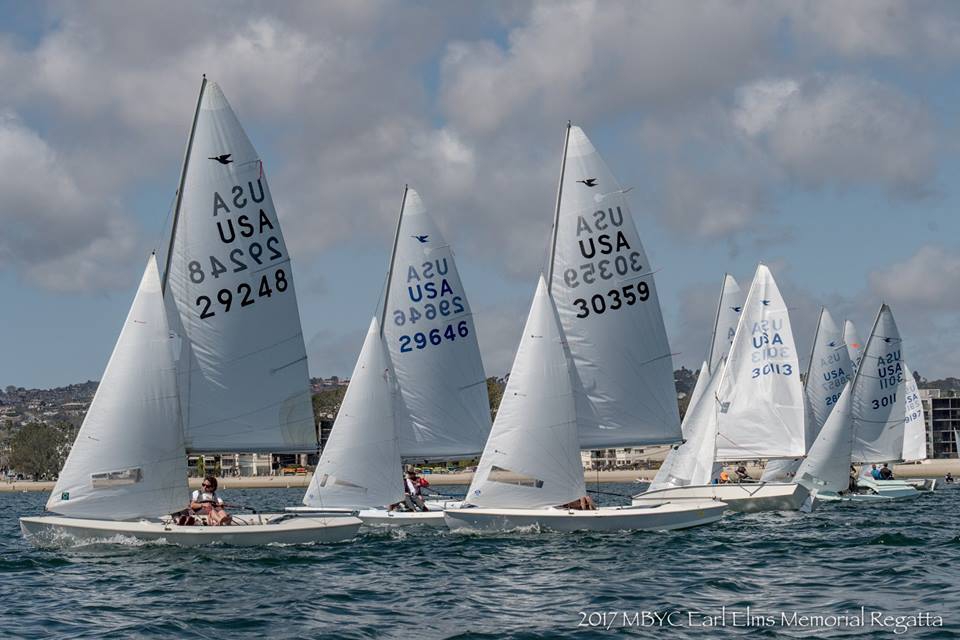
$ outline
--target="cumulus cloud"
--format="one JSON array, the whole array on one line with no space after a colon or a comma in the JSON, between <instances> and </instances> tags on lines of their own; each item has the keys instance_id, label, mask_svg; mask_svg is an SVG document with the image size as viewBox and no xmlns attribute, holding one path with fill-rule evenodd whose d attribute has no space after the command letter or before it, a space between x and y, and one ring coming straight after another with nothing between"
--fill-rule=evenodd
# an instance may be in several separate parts
<instances>
[{"instance_id":1,"label":"cumulus cloud","mask_svg":"<svg viewBox=\"0 0 960 640\"><path fill-rule=\"evenodd\" d=\"M0 209L0 222L4 230L0 237L0 267L21 270L31 282L52 290L70 291L130 284L129 279L120 267L128 265L136 244L134 224L122 215L117 202L101 200L87 189L66 161L61 157L35 132L31 130L12 111L0 115L0 190L4 202Z\"/></svg>"},{"instance_id":2,"label":"cumulus cloud","mask_svg":"<svg viewBox=\"0 0 960 640\"><path fill-rule=\"evenodd\" d=\"M960 248L948 249L942 246L926 245L905 260L870 273L869 281L871 289L878 297L894 306L914 307L919 306L926 310L960 310L960 298L956 295L960 288Z\"/></svg>"}]
</instances>

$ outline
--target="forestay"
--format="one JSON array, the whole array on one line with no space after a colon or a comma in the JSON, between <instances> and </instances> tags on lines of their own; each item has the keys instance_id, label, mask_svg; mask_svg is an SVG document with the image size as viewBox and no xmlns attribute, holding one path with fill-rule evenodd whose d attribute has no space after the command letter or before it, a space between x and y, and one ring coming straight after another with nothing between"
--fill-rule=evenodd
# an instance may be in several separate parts
<instances>
[{"instance_id":1,"label":"forestay","mask_svg":"<svg viewBox=\"0 0 960 640\"><path fill-rule=\"evenodd\" d=\"M306 357L289 256L261 162L219 87L210 81L205 85L186 162L181 206L175 224L166 293L175 301L186 342L181 365L182 400L187 449L194 452L242 451L275 453L316 450L317 444L310 396Z\"/></svg>"},{"instance_id":2,"label":"forestay","mask_svg":"<svg viewBox=\"0 0 960 640\"><path fill-rule=\"evenodd\" d=\"M806 436L808 450L812 445L837 402L844 387L853 376L853 367L843 335L827 309L823 306L814 339L814 345L804 387L808 407Z\"/></svg>"},{"instance_id":3,"label":"forestay","mask_svg":"<svg viewBox=\"0 0 960 640\"><path fill-rule=\"evenodd\" d=\"M401 455L406 459L433 460L474 456L482 450L490 430L490 406L473 316L459 276L451 248L427 211L416 191L407 188L398 228L384 316L384 335L403 399L403 408L398 410L397 421Z\"/></svg>"},{"instance_id":4,"label":"forestay","mask_svg":"<svg viewBox=\"0 0 960 640\"><path fill-rule=\"evenodd\" d=\"M575 366L576 404L581 446L586 449L680 441L681 435L672 361L651 267L621 188L581 128L573 126L568 129L568 148L561 182L553 250L551 290Z\"/></svg>"},{"instance_id":5,"label":"forestay","mask_svg":"<svg viewBox=\"0 0 960 640\"><path fill-rule=\"evenodd\" d=\"M851 432L852 428L851 415L851 384L847 383L844 387L834 408L831 412L806 457L800 465L796 475L796 481L811 490L838 492L848 490L852 443Z\"/></svg>"},{"instance_id":6,"label":"forestay","mask_svg":"<svg viewBox=\"0 0 960 640\"><path fill-rule=\"evenodd\" d=\"M701 379L705 380L704 392L696 403L690 405L683 421L683 429L686 439L684 443L671 449L647 491L692 485L706 485L711 483L716 448L718 408L715 395L722 375L719 370L712 374L705 370L701 370Z\"/></svg>"},{"instance_id":7,"label":"forestay","mask_svg":"<svg viewBox=\"0 0 960 640\"><path fill-rule=\"evenodd\" d=\"M399 502L402 497L402 472L398 442L394 426L394 411L397 387L380 331L379 321L373 318L335 422L303 501L305 505L315 507L380 507Z\"/></svg>"},{"instance_id":8,"label":"forestay","mask_svg":"<svg viewBox=\"0 0 960 640\"><path fill-rule=\"evenodd\" d=\"M905 461L915 461L927 459L926 430L922 403L916 381L910 369L904 364L904 376L905 380L904 395L905 408L904 425L904 438L901 458Z\"/></svg>"},{"instance_id":9,"label":"forestay","mask_svg":"<svg viewBox=\"0 0 960 640\"><path fill-rule=\"evenodd\" d=\"M797 355L787 307L768 268L761 263L758 268L745 301L742 315L718 389L720 408L717 460L731 460L803 456L805 451L803 391L800 380Z\"/></svg>"},{"instance_id":10,"label":"forestay","mask_svg":"<svg viewBox=\"0 0 960 640\"><path fill-rule=\"evenodd\" d=\"M159 516L185 508L189 495L186 476L186 458L181 430L176 373L175 350L177 339L169 330L155 257L151 255L131 307L96 393L46 506L48 510L64 515L83 518L122 520Z\"/></svg>"},{"instance_id":11,"label":"forestay","mask_svg":"<svg viewBox=\"0 0 960 640\"><path fill-rule=\"evenodd\" d=\"M858 335L855 325L849 320L845 320L843 334L843 338L847 348L849 358L852 364L855 374L861 360L863 351L863 344Z\"/></svg>"},{"instance_id":12,"label":"forestay","mask_svg":"<svg viewBox=\"0 0 960 640\"><path fill-rule=\"evenodd\" d=\"M859 463L876 463L897 460L902 455L903 443L903 426L905 411L903 399L905 380L902 355L902 343L898 329L889 307L884 303L878 314L865 348L852 393L852 409L854 436L852 460Z\"/></svg>"},{"instance_id":13,"label":"forestay","mask_svg":"<svg viewBox=\"0 0 960 640\"><path fill-rule=\"evenodd\" d=\"M541 276L528 316L506 388L490 435L467 495L467 502L480 507L535 508L564 504L586 494L577 430L575 406L568 359L556 310L546 288L545 280ZM512 477L497 480L496 473L509 473Z\"/></svg>"}]
</instances>

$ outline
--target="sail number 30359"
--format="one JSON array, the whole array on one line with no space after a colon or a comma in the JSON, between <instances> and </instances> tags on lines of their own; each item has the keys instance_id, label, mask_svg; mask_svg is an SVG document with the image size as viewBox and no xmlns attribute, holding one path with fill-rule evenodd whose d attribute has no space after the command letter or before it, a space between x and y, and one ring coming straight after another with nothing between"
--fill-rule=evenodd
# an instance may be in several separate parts
<instances>
[{"instance_id":1,"label":"sail number 30359","mask_svg":"<svg viewBox=\"0 0 960 640\"><path fill-rule=\"evenodd\" d=\"M246 307L254 304L257 298L270 297L275 293L284 293L288 287L287 277L283 269L278 269L272 274L273 278L268 274L262 275L256 293L251 285L245 282L240 282L236 287L236 292L228 288L219 289L215 297L224 313L229 313L234 307ZM214 308L214 302L209 296L201 295L196 298L196 306L200 309L200 319L207 319L216 315Z\"/></svg>"},{"instance_id":2,"label":"sail number 30359","mask_svg":"<svg viewBox=\"0 0 960 640\"><path fill-rule=\"evenodd\" d=\"M457 337L466 338L469 334L469 328L466 321L460 321L455 327L452 322L445 327L435 328L427 332L418 332L412 335L403 335L399 336L400 348L400 352L411 352L415 348L421 350L431 346L437 346L443 343L444 340L455 341Z\"/></svg>"},{"instance_id":3,"label":"sail number 30359","mask_svg":"<svg viewBox=\"0 0 960 640\"><path fill-rule=\"evenodd\" d=\"M594 294L590 299L578 298L573 301L574 306L578 308L577 318L587 318L591 313L602 314L609 310L614 311L626 306L632 306L638 301L643 302L649 299L650 295L649 285L644 281L640 281L636 285L631 284L618 289L612 289L605 294Z\"/></svg>"}]
</instances>

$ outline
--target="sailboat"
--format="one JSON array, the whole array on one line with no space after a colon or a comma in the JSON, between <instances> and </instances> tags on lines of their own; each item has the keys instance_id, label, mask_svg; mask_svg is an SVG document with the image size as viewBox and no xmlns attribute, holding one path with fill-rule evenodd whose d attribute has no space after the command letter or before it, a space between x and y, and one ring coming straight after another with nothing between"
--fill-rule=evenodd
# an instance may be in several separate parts
<instances>
[{"instance_id":1,"label":"sailboat","mask_svg":"<svg viewBox=\"0 0 960 640\"><path fill-rule=\"evenodd\" d=\"M400 461L446 460L476 456L482 449L490 430L489 400L473 319L451 249L415 191L405 186L380 317L373 319L335 424L301 506L287 509L298 512L333 509L356 510L366 525L398 525L415 524L444 527L442 508L461 505L459 500L427 500L428 511L390 510L386 507L404 500Z\"/></svg>"},{"instance_id":2,"label":"sailboat","mask_svg":"<svg viewBox=\"0 0 960 640\"><path fill-rule=\"evenodd\" d=\"M843 339L848 351L848 355L852 363L854 374L859 367L861 361L864 346L852 321L844 320Z\"/></svg>"},{"instance_id":3,"label":"sailboat","mask_svg":"<svg viewBox=\"0 0 960 640\"><path fill-rule=\"evenodd\" d=\"M891 461L899 458L903 447L904 387L904 370L900 334L888 305L882 304L863 352L862 359L853 380L847 384L797 474L797 481L808 489L815 500L824 501L838 500L869 501L916 497L916 490L902 481L882 481L861 477L856 479L857 491L849 491L851 462L863 464L862 469L869 470L872 463Z\"/></svg>"},{"instance_id":4,"label":"sailboat","mask_svg":"<svg viewBox=\"0 0 960 640\"><path fill-rule=\"evenodd\" d=\"M697 452L704 457L697 462L700 468L718 462L765 458L784 458L801 456L805 453L804 438L804 407L795 346L787 308L769 269L760 263L751 283L726 363L716 374L715 393L700 398L705 407L690 407L693 428L707 429L707 437L713 439L714 447L697 446ZM801 506L807 495L806 490L791 482L769 482L712 484L705 474L678 473L666 460L667 470L656 478L646 492L633 496L633 504L640 505L666 500L677 501L713 499L727 503L732 510L752 512L770 510L795 510ZM667 456L687 457L684 444Z\"/></svg>"},{"instance_id":5,"label":"sailboat","mask_svg":"<svg viewBox=\"0 0 960 640\"><path fill-rule=\"evenodd\" d=\"M452 529L506 529L533 525L556 530L670 529L690 527L719 520L726 505L716 501L613 507L585 510L557 507L579 501L585 493L580 449L676 442L681 436L671 357L652 273L622 190L581 128L567 125L546 277L540 277L502 403L462 509L446 509L445 520Z\"/></svg>"},{"instance_id":6,"label":"sailboat","mask_svg":"<svg viewBox=\"0 0 960 640\"><path fill-rule=\"evenodd\" d=\"M812 446L830 413L836 404L844 387L854 374L852 362L841 332L826 307L822 307L814 337L808 368L803 382L804 398L806 402L805 421L805 439L807 452ZM793 482L803 458L770 460L760 480L774 482Z\"/></svg>"},{"instance_id":7,"label":"sailboat","mask_svg":"<svg viewBox=\"0 0 960 640\"><path fill-rule=\"evenodd\" d=\"M912 371L904 364L905 383L904 402L905 406L904 433L901 460L910 463L919 463L927 459L927 444L926 425L923 407L917 383ZM937 484L936 478L908 478L904 481L920 491L934 491Z\"/></svg>"},{"instance_id":8,"label":"sailboat","mask_svg":"<svg viewBox=\"0 0 960 640\"><path fill-rule=\"evenodd\" d=\"M345 540L355 535L361 523L358 518L274 514L234 515L235 526L178 526L168 515L187 506L186 454L224 451L305 452L316 448L305 351L289 259L261 162L219 87L204 76L186 150L162 276L155 256L151 256L127 319L90 408L46 508L60 515L20 519L24 533L37 541L64 536L101 539L117 536L190 545L216 542L241 545Z\"/></svg>"}]
</instances>

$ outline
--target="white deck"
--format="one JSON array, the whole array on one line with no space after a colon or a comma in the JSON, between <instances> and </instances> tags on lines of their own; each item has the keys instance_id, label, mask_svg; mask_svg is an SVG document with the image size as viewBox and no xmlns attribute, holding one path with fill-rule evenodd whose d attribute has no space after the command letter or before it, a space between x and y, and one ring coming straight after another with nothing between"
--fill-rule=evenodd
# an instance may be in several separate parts
<instances>
[{"instance_id":1,"label":"white deck","mask_svg":"<svg viewBox=\"0 0 960 640\"><path fill-rule=\"evenodd\" d=\"M42 547L97 543L122 543L129 540L160 541L183 546L218 544L242 546L255 546L273 543L292 544L340 542L356 537L362 521L352 516L330 517L301 516L290 514L234 515L235 524L227 526L179 526L168 520L145 520L126 522L72 518L57 516L25 517L20 519L22 533L32 544Z\"/></svg>"},{"instance_id":2,"label":"white deck","mask_svg":"<svg viewBox=\"0 0 960 640\"><path fill-rule=\"evenodd\" d=\"M686 501L643 506L603 507L595 510L583 511L556 508L524 509L469 508L459 509L450 509L444 512L446 524L452 530L506 530L535 527L546 530L563 531L674 530L703 525L719 521L727 505L717 501Z\"/></svg>"},{"instance_id":3,"label":"white deck","mask_svg":"<svg viewBox=\"0 0 960 640\"><path fill-rule=\"evenodd\" d=\"M681 502L690 501L718 500L726 503L731 510L750 513L764 511L799 510L809 492L802 486L792 483L759 483L742 483L695 485L649 491L633 496L633 505L641 505L667 501Z\"/></svg>"}]
</instances>

